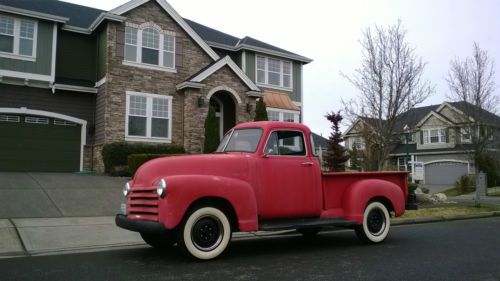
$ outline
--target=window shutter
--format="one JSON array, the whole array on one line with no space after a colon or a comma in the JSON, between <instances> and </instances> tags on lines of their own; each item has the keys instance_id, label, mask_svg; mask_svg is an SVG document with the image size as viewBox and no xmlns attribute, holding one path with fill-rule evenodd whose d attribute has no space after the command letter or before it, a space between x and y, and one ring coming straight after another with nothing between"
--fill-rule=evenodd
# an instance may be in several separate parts
<instances>
[{"instance_id":1,"label":"window shutter","mask_svg":"<svg viewBox=\"0 0 500 281\"><path fill-rule=\"evenodd\" d=\"M116 57L122 59L124 58L124 53L125 33L125 25L123 24L121 24L117 26L116 31Z\"/></svg>"},{"instance_id":2,"label":"window shutter","mask_svg":"<svg viewBox=\"0 0 500 281\"><path fill-rule=\"evenodd\" d=\"M423 137L423 131L421 131L419 132L420 138L420 144L424 145L422 144L424 144Z\"/></svg>"},{"instance_id":3,"label":"window shutter","mask_svg":"<svg viewBox=\"0 0 500 281\"><path fill-rule=\"evenodd\" d=\"M178 68L182 68L183 66L183 57L184 55L183 50L183 46L182 37L178 36L176 36L175 43L176 44L175 49L175 67Z\"/></svg>"},{"instance_id":4,"label":"window shutter","mask_svg":"<svg viewBox=\"0 0 500 281\"><path fill-rule=\"evenodd\" d=\"M446 128L445 131L446 139L446 143L449 143L449 128Z\"/></svg>"}]
</instances>

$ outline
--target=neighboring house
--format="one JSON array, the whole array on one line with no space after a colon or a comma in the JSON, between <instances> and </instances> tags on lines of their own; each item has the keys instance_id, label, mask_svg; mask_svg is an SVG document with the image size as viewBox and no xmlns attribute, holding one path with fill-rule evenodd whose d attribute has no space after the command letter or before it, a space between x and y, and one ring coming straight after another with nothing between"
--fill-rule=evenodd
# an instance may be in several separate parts
<instances>
[{"instance_id":1,"label":"neighboring house","mask_svg":"<svg viewBox=\"0 0 500 281\"><path fill-rule=\"evenodd\" d=\"M89 169L103 171L101 151L104 144L115 142L171 143L181 145L190 153L202 152L204 132L203 125L210 105L215 108L219 119L222 134L237 123L253 120L256 98L272 99L268 104L270 114L278 115L275 119L300 122L302 101L302 66L312 60L249 37L240 39L183 18L164 0L132 0L110 11L101 10L54 0L0 0L0 171L76 171Z\"/></svg>"},{"instance_id":2,"label":"neighboring house","mask_svg":"<svg viewBox=\"0 0 500 281\"><path fill-rule=\"evenodd\" d=\"M414 179L419 180L425 184L446 185L453 185L462 175L474 173L474 162L470 155L473 148L471 142L470 123L463 121L468 119L465 113L466 104L462 102L445 102L440 105L436 105L414 108L398 116L396 128L397 136L401 141L395 144L390 154L389 163L399 170L410 170ZM345 143L347 148L352 150L354 145L360 150L364 150L366 145L362 132L364 126L370 126L370 119L359 119L345 132ZM488 131L488 147L492 150L497 150L500 143L500 117L487 111L482 110L485 122L484 129ZM405 124L409 127L409 141L407 147L404 129ZM421 166L420 180L415 165ZM410 163L405 162L407 150L410 157Z\"/></svg>"}]
</instances>

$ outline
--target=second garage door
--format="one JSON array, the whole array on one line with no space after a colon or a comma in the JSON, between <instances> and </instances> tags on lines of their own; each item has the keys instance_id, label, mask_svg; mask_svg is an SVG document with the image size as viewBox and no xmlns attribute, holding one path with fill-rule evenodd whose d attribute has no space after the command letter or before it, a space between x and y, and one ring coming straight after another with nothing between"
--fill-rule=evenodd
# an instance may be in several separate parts
<instances>
[{"instance_id":1,"label":"second garage door","mask_svg":"<svg viewBox=\"0 0 500 281\"><path fill-rule=\"evenodd\" d=\"M17 115L10 115L0 114L0 171L22 171L45 172L74 172L79 171L80 165L81 133L81 125L63 120L39 116Z\"/></svg>"},{"instance_id":2,"label":"second garage door","mask_svg":"<svg viewBox=\"0 0 500 281\"><path fill-rule=\"evenodd\" d=\"M468 173L468 164L459 162L447 161L443 161L427 164L425 166L425 184L436 185L454 185L457 180L462 176Z\"/></svg>"}]
</instances>

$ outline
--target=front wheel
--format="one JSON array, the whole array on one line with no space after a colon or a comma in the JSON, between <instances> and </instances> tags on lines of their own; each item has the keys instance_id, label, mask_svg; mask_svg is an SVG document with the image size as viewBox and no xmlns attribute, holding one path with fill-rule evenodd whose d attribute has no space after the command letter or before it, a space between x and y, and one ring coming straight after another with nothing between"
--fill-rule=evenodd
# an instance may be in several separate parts
<instances>
[{"instance_id":1,"label":"front wheel","mask_svg":"<svg viewBox=\"0 0 500 281\"><path fill-rule=\"evenodd\" d=\"M201 207L190 212L187 216L179 232L178 244L183 251L192 257L203 260L207 260L215 258L224 252L230 242L232 234L229 220L227 215L219 209L214 207Z\"/></svg>"},{"instance_id":2,"label":"front wheel","mask_svg":"<svg viewBox=\"0 0 500 281\"><path fill-rule=\"evenodd\" d=\"M363 224L355 226L355 231L359 239L365 242L374 244L383 242L386 238L388 234L390 227L390 216L386 206L379 202L374 201L368 204L365 210L363 220Z\"/></svg>"}]
</instances>

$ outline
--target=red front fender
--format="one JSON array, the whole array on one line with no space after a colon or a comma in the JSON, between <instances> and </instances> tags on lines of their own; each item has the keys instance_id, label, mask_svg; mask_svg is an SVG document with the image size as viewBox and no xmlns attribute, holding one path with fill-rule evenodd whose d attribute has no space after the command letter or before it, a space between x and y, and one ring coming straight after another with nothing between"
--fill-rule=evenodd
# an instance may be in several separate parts
<instances>
[{"instance_id":1,"label":"red front fender","mask_svg":"<svg viewBox=\"0 0 500 281\"><path fill-rule=\"evenodd\" d=\"M232 206L236 214L240 230L243 231L253 231L258 230L257 211L256 201L254 192L251 186L246 182L237 179L205 175L181 175L165 177L167 183L166 194L164 198L159 201L159 221L163 223L167 229L174 229L181 221L191 204L199 199L207 197L214 197L227 200Z\"/></svg>"},{"instance_id":2,"label":"red front fender","mask_svg":"<svg viewBox=\"0 0 500 281\"><path fill-rule=\"evenodd\" d=\"M384 180L374 179L368 179L364 180L358 181L349 186L344 194L343 199L343 208L345 212L346 219L354 221L361 225L363 221L363 216L365 208L370 201L375 198L384 198L391 203L396 216L399 216L403 214L405 210L405 198L402 188L395 184Z\"/></svg>"}]
</instances>

